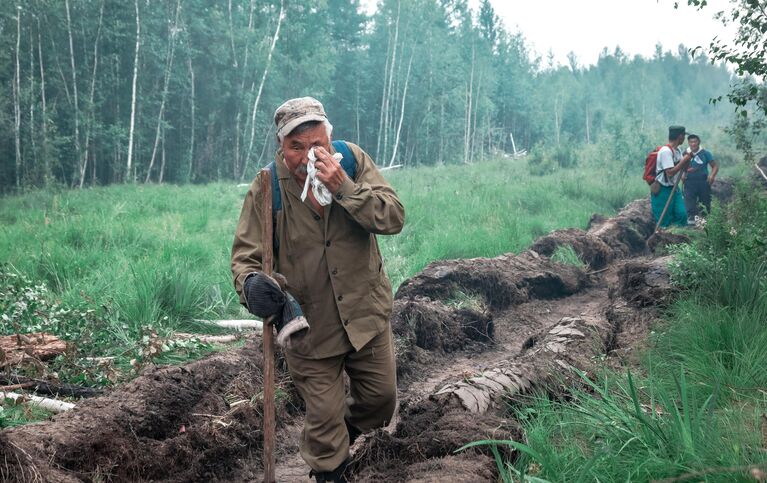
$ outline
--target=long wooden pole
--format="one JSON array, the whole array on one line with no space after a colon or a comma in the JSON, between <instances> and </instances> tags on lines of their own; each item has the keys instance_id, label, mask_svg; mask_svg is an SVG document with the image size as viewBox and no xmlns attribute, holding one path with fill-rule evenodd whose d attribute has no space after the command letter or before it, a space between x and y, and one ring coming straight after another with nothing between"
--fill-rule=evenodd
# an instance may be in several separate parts
<instances>
[{"instance_id":1,"label":"long wooden pole","mask_svg":"<svg viewBox=\"0 0 767 483\"><path fill-rule=\"evenodd\" d=\"M274 352L273 330L270 325L265 324L262 337L264 361L263 366L264 394L264 411L263 415L264 435L264 483L275 483L275 467L274 446L276 421L275 417ZM267 275L271 276L273 263L273 250L272 243L273 237L272 214L272 177L269 169L265 168L260 171L260 190L262 194L262 271Z\"/></svg>"}]
</instances>

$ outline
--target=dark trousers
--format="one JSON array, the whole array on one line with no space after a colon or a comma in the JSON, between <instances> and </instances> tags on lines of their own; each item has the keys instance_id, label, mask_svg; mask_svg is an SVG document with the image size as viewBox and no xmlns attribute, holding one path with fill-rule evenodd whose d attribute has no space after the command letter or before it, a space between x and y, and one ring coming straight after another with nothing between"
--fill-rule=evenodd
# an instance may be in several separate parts
<instances>
[{"instance_id":1,"label":"dark trousers","mask_svg":"<svg viewBox=\"0 0 767 483\"><path fill-rule=\"evenodd\" d=\"M699 214L699 208L702 204L707 215L710 212L711 204L711 189L706 177L696 177L685 180L684 187L684 200L688 219L692 219Z\"/></svg>"}]
</instances>

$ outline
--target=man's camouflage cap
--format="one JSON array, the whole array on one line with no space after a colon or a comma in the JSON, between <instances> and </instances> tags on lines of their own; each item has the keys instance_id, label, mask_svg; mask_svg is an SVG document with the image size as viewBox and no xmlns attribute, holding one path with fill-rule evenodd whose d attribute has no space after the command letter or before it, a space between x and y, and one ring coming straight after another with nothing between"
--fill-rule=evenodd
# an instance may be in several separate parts
<instances>
[{"instance_id":1,"label":"man's camouflage cap","mask_svg":"<svg viewBox=\"0 0 767 483\"><path fill-rule=\"evenodd\" d=\"M278 107L274 115L274 121L276 126L277 134L280 138L284 138L294 129L301 124L308 121L326 121L327 117L322 104L317 100L311 97L303 97L288 100Z\"/></svg>"}]
</instances>

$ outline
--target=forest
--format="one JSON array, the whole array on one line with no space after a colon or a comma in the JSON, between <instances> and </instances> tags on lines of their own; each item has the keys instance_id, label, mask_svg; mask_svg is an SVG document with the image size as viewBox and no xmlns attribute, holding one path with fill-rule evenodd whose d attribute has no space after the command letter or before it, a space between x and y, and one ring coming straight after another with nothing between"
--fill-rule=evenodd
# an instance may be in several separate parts
<instances>
[{"instance_id":1,"label":"forest","mask_svg":"<svg viewBox=\"0 0 767 483\"><path fill-rule=\"evenodd\" d=\"M359 0L313 0L302 2L259 0L198 1L32 0L18 3L4 0L0 23L0 191L56 185L69 188L119 183L201 183L219 180L249 181L274 153L273 110L285 99L309 94L324 102L337 137L361 144L381 166L468 163L522 150L541 153L557 152L560 166L574 165L580 156L601 163L641 163L647 151L664 140L663 126L674 123L688 124L708 140L733 119L732 104L710 102L728 90L733 74L720 62L710 63L704 50L692 54L687 46L658 46L652 58L628 55L619 48L603 50L596 65L582 65L572 52L567 65L556 64L551 53L541 56L530 50L522 34L508 30L487 0L472 11L466 0L384 0L371 17L361 12Z\"/></svg>"}]
</instances>

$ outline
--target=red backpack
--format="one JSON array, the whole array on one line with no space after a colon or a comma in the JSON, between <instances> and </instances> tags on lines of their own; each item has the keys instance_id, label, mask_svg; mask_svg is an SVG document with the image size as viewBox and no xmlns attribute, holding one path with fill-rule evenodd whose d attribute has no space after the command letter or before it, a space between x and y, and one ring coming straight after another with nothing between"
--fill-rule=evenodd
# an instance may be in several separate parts
<instances>
[{"instance_id":1,"label":"red backpack","mask_svg":"<svg viewBox=\"0 0 767 483\"><path fill-rule=\"evenodd\" d=\"M647 155L645 162L645 166L643 178L647 183L649 186L656 180L657 174L656 169L658 152L664 146L658 146L652 151ZM667 145L671 150L671 146L667 144Z\"/></svg>"}]
</instances>

